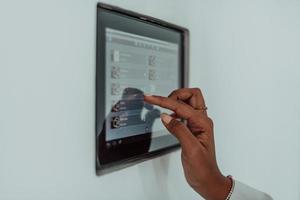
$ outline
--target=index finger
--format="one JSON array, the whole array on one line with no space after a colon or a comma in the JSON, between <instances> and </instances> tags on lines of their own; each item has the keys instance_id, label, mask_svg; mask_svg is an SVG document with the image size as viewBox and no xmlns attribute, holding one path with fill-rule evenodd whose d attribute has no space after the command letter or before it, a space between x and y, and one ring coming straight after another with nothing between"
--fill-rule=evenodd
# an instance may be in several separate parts
<instances>
[{"instance_id":1,"label":"index finger","mask_svg":"<svg viewBox=\"0 0 300 200\"><path fill-rule=\"evenodd\" d=\"M196 109L200 109L204 107L205 107L205 103L201 90L198 88L180 88L182 89L174 90L168 97L172 99L177 100L187 101L190 105Z\"/></svg>"},{"instance_id":2,"label":"index finger","mask_svg":"<svg viewBox=\"0 0 300 200\"><path fill-rule=\"evenodd\" d=\"M187 119L187 120L195 114L195 110L190 106L184 103L170 98L159 96L151 96L145 95L144 98L145 101L152 104L157 105L164 108L171 110L177 114L180 118Z\"/></svg>"}]
</instances>

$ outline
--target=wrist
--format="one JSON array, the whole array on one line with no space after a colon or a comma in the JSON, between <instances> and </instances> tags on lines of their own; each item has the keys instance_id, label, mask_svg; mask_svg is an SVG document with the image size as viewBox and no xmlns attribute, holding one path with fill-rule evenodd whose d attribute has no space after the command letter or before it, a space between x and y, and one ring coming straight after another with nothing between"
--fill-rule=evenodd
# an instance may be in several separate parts
<instances>
[{"instance_id":1,"label":"wrist","mask_svg":"<svg viewBox=\"0 0 300 200\"><path fill-rule=\"evenodd\" d=\"M232 182L230 178L225 176L220 173L217 174L212 176L211 175L208 181L206 182L204 187L198 190L196 191L207 200L225 200L230 192L232 186Z\"/></svg>"}]
</instances>

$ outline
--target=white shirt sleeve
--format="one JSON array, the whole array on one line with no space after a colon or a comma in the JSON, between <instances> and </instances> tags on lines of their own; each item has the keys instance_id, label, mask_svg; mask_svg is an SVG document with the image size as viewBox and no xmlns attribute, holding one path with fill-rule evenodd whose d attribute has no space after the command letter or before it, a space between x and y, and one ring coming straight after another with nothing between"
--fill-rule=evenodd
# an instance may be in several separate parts
<instances>
[{"instance_id":1,"label":"white shirt sleeve","mask_svg":"<svg viewBox=\"0 0 300 200\"><path fill-rule=\"evenodd\" d=\"M238 181L234 180L235 181L235 185L233 189L233 192L230 198L230 200L272 200L272 197L267 194L266 194L251 187Z\"/></svg>"}]
</instances>

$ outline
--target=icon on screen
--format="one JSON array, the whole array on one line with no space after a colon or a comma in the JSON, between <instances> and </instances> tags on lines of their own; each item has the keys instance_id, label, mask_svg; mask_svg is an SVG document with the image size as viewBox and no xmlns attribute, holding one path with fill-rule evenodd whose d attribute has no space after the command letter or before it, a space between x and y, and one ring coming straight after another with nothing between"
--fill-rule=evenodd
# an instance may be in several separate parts
<instances>
[{"instance_id":1,"label":"icon on screen","mask_svg":"<svg viewBox=\"0 0 300 200\"><path fill-rule=\"evenodd\" d=\"M111 58L112 62L119 62L120 60L120 52L117 50L112 50L111 54Z\"/></svg>"},{"instance_id":2,"label":"icon on screen","mask_svg":"<svg viewBox=\"0 0 300 200\"><path fill-rule=\"evenodd\" d=\"M121 88L119 83L112 83L111 88L111 94L114 95L119 95L121 92Z\"/></svg>"},{"instance_id":3,"label":"icon on screen","mask_svg":"<svg viewBox=\"0 0 300 200\"><path fill-rule=\"evenodd\" d=\"M114 66L112 66L111 73L111 78L114 79L120 79L120 67Z\"/></svg>"},{"instance_id":4,"label":"icon on screen","mask_svg":"<svg viewBox=\"0 0 300 200\"><path fill-rule=\"evenodd\" d=\"M154 69L150 69L149 72L149 77L148 75L149 80L156 80L156 71Z\"/></svg>"},{"instance_id":5,"label":"icon on screen","mask_svg":"<svg viewBox=\"0 0 300 200\"><path fill-rule=\"evenodd\" d=\"M112 117L111 122L111 128L114 129L120 128L121 124L120 117L118 116L114 116L116 117Z\"/></svg>"},{"instance_id":6,"label":"icon on screen","mask_svg":"<svg viewBox=\"0 0 300 200\"><path fill-rule=\"evenodd\" d=\"M149 66L155 66L156 64L156 56L152 55L151 54L148 58L148 62Z\"/></svg>"}]
</instances>

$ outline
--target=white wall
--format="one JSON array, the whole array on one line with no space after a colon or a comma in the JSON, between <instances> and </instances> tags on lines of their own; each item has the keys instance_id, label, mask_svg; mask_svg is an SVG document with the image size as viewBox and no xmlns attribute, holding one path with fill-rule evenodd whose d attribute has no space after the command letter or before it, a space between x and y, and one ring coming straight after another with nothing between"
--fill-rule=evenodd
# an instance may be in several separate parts
<instances>
[{"instance_id":1,"label":"white wall","mask_svg":"<svg viewBox=\"0 0 300 200\"><path fill-rule=\"evenodd\" d=\"M178 152L131 167L124 170L100 177L95 176L94 161L94 116L95 48L96 0L10 1L0 0L0 176L0 200L13 200L108 199L173 199L199 199L184 181ZM300 154L299 150L300 132L300 93L300 58L296 56L300 53L300 8L299 1L274 1L268 0L239 1L231 0L227 1L133 0L111 0L106 2L154 16L188 27L191 31L191 86L202 88L205 94L210 113L214 119L219 163L224 172L232 174L239 179L272 194L275 199L300 199Z\"/></svg>"},{"instance_id":2,"label":"white wall","mask_svg":"<svg viewBox=\"0 0 300 200\"><path fill-rule=\"evenodd\" d=\"M191 61L192 65L191 74L191 85L203 88L210 113L215 122L215 131L218 154L221 167L225 172L233 174L237 178L269 193L276 199L300 199L300 151L299 147L300 141L300 47L300 1L286 0L287 1L261 0L243 1L232 0L228 1L199 1L194 3L193 9L197 10L189 20L192 36Z\"/></svg>"}]
</instances>

